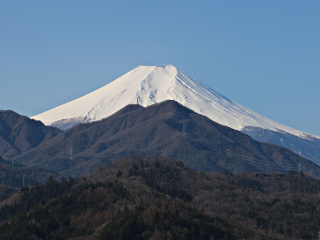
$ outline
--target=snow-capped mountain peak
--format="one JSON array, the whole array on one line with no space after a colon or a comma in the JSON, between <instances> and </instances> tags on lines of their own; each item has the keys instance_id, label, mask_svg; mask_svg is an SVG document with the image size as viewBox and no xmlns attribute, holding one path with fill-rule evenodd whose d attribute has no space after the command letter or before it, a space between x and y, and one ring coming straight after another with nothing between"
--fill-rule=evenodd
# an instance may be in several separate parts
<instances>
[{"instance_id":1,"label":"snow-capped mountain peak","mask_svg":"<svg viewBox=\"0 0 320 240\"><path fill-rule=\"evenodd\" d=\"M35 119L40 120L46 124L59 127L63 129L69 128L79 123L96 121L107 117L129 104L138 104L145 107L154 104L167 100L174 100L198 113L206 116L214 121L240 131L246 126L257 127L274 131L280 131L289 133L303 138L318 137L299 131L276 122L265 117L227 98L202 84L171 64L166 66L140 66L130 71L124 75L97 90L77 99L40 114L33 117Z\"/></svg>"},{"instance_id":2,"label":"snow-capped mountain peak","mask_svg":"<svg viewBox=\"0 0 320 240\"><path fill-rule=\"evenodd\" d=\"M288 148L303 156L308 158L320 165L320 137L299 131L269 119L227 98L202 84L174 66L169 65L167 66L140 66L134 69L110 83L84 96L35 116L33 118L41 121L45 124L58 127L64 130L70 128L76 124L97 121L107 117L113 114L124 107L129 104L138 104L145 107L154 104L167 100L174 100L200 114L206 116L212 120L219 123L241 131L249 135L256 140L274 143Z\"/></svg>"}]
</instances>

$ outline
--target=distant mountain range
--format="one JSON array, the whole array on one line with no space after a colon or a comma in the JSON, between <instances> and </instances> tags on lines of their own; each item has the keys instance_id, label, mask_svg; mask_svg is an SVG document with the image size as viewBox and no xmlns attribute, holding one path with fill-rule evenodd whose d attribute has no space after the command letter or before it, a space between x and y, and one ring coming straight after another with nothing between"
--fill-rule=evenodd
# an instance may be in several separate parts
<instances>
[{"instance_id":1,"label":"distant mountain range","mask_svg":"<svg viewBox=\"0 0 320 240\"><path fill-rule=\"evenodd\" d=\"M318 176L320 172L320 167L311 161L304 158L285 148L272 144L257 142L245 134L214 122L208 118L193 111L172 100L168 100L159 104L155 104L145 108L139 105L128 105L108 118L92 123L80 124L49 139L42 141L39 145L12 158L16 162L20 162L29 167L41 167L65 175L83 176L93 173L99 166L109 164L121 157L133 154L140 154L144 155L159 154L179 160L191 168L205 171L222 170L264 172L286 172L290 170L298 171L299 167L310 175Z\"/></svg>"},{"instance_id":2,"label":"distant mountain range","mask_svg":"<svg viewBox=\"0 0 320 240\"><path fill-rule=\"evenodd\" d=\"M100 120L110 116L129 104L138 104L145 107L167 100L174 100L200 114L208 117L212 120L221 124L243 132L251 136L256 140L268 142L283 146L313 161L319 165L320 163L320 137L299 131L269 119L225 97L197 81L172 65L162 67L158 66L141 66L134 69L114 81L99 89L82 97L35 116L32 118L42 121L45 125L55 126L65 130L79 123L86 123Z\"/></svg>"}]
</instances>

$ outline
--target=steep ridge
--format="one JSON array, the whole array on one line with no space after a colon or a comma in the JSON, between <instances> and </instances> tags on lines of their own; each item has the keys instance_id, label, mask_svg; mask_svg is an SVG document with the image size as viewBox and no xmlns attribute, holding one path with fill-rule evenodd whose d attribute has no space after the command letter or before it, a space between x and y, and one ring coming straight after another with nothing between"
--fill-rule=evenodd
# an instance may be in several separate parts
<instances>
[{"instance_id":1,"label":"steep ridge","mask_svg":"<svg viewBox=\"0 0 320 240\"><path fill-rule=\"evenodd\" d=\"M244 132L257 140L269 142L286 147L302 156L306 157L320 165L320 137L299 131L269 119L225 97L197 81L172 65L167 66L140 66L132 70L114 81L95 91L75 100L35 116L33 118L41 121L48 125L54 126L64 129L68 129L77 124L97 121L112 115L120 109L129 104L138 104L144 107L167 100L174 100L200 114L208 117L212 120L219 123Z\"/></svg>"},{"instance_id":2,"label":"steep ridge","mask_svg":"<svg viewBox=\"0 0 320 240\"><path fill-rule=\"evenodd\" d=\"M312 162L284 148L272 144L262 143L255 141L245 134L214 122L208 118L198 114L174 101L170 100L144 108L139 105L129 105L106 119L96 122L78 125L60 134L54 138L23 154L15 159L29 166L39 166L63 174L72 174L77 176L91 174L100 164L108 164L117 158L132 154L159 154L183 161L186 165L192 168L206 171L221 170L226 169L235 171L280 172L286 172L290 170L298 170L299 164L311 174L320 174L320 168Z\"/></svg>"},{"instance_id":3,"label":"steep ridge","mask_svg":"<svg viewBox=\"0 0 320 240\"><path fill-rule=\"evenodd\" d=\"M0 111L0 157L2 156L5 158L11 158L21 154L37 146L44 141L51 139L63 131L57 128L49 127L45 126L42 122L31 119L25 116L22 116L10 110L5 111Z\"/></svg>"}]
</instances>

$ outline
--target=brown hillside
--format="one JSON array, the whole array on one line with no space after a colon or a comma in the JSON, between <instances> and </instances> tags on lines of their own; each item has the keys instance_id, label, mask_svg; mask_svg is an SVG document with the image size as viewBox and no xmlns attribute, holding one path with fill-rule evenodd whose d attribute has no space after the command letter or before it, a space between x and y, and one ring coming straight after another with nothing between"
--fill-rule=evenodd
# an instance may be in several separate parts
<instances>
[{"instance_id":1,"label":"brown hillside","mask_svg":"<svg viewBox=\"0 0 320 240\"><path fill-rule=\"evenodd\" d=\"M166 101L146 108L136 105L130 105L121 110L110 117L99 122L79 125L54 137L15 159L29 166L40 166L67 175L72 174L76 176L90 174L100 165L110 164L114 159L124 156L137 153L148 154L159 154L183 161L188 166L194 169L209 171L226 169L234 171L275 172L286 172L291 169L298 170L299 161L306 168L311 169L310 173L319 174L319 167L312 162L284 148L271 144L261 143L240 132L216 123L205 117L198 114L174 101Z\"/></svg>"}]
</instances>

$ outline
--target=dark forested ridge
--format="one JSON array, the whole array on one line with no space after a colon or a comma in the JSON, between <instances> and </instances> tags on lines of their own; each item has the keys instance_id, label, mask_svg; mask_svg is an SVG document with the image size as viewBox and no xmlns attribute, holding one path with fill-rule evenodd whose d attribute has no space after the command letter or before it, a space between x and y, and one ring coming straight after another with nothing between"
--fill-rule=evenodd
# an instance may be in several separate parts
<instances>
[{"instance_id":1,"label":"dark forested ridge","mask_svg":"<svg viewBox=\"0 0 320 240\"><path fill-rule=\"evenodd\" d=\"M4 158L12 158L21 154L37 146L41 143L54 137L63 131L59 130L61 129L45 126L43 123L18 114L13 111L9 110L0 110L0 155Z\"/></svg>"},{"instance_id":2,"label":"dark forested ridge","mask_svg":"<svg viewBox=\"0 0 320 240\"><path fill-rule=\"evenodd\" d=\"M0 205L0 239L190 239L318 239L320 220L320 204L318 196L320 192L320 181L294 171L284 174L269 174L245 172L236 174L226 170L206 173L189 169L180 161L171 160L160 156L146 157L140 156L128 157L106 168L100 168L92 177L82 177L77 180L70 178L58 182L50 177L44 185L21 189L19 193L12 200Z\"/></svg>"},{"instance_id":3,"label":"dark forested ridge","mask_svg":"<svg viewBox=\"0 0 320 240\"><path fill-rule=\"evenodd\" d=\"M285 148L276 145L258 142L240 132L214 122L207 118L198 114L174 101L166 101L146 108L136 105L129 105L108 118L101 121L87 124L81 124L61 133L52 139L43 142L38 146L14 158L16 160L28 166L35 166L48 169L64 175L81 176L91 174L101 164L106 165L121 157L137 153L150 154L158 154L182 161L188 167L205 171L223 170L227 169L231 171L278 172L286 172L290 170L298 171L299 165L311 174L320 175L320 167L312 162L300 156Z\"/></svg>"}]
</instances>

